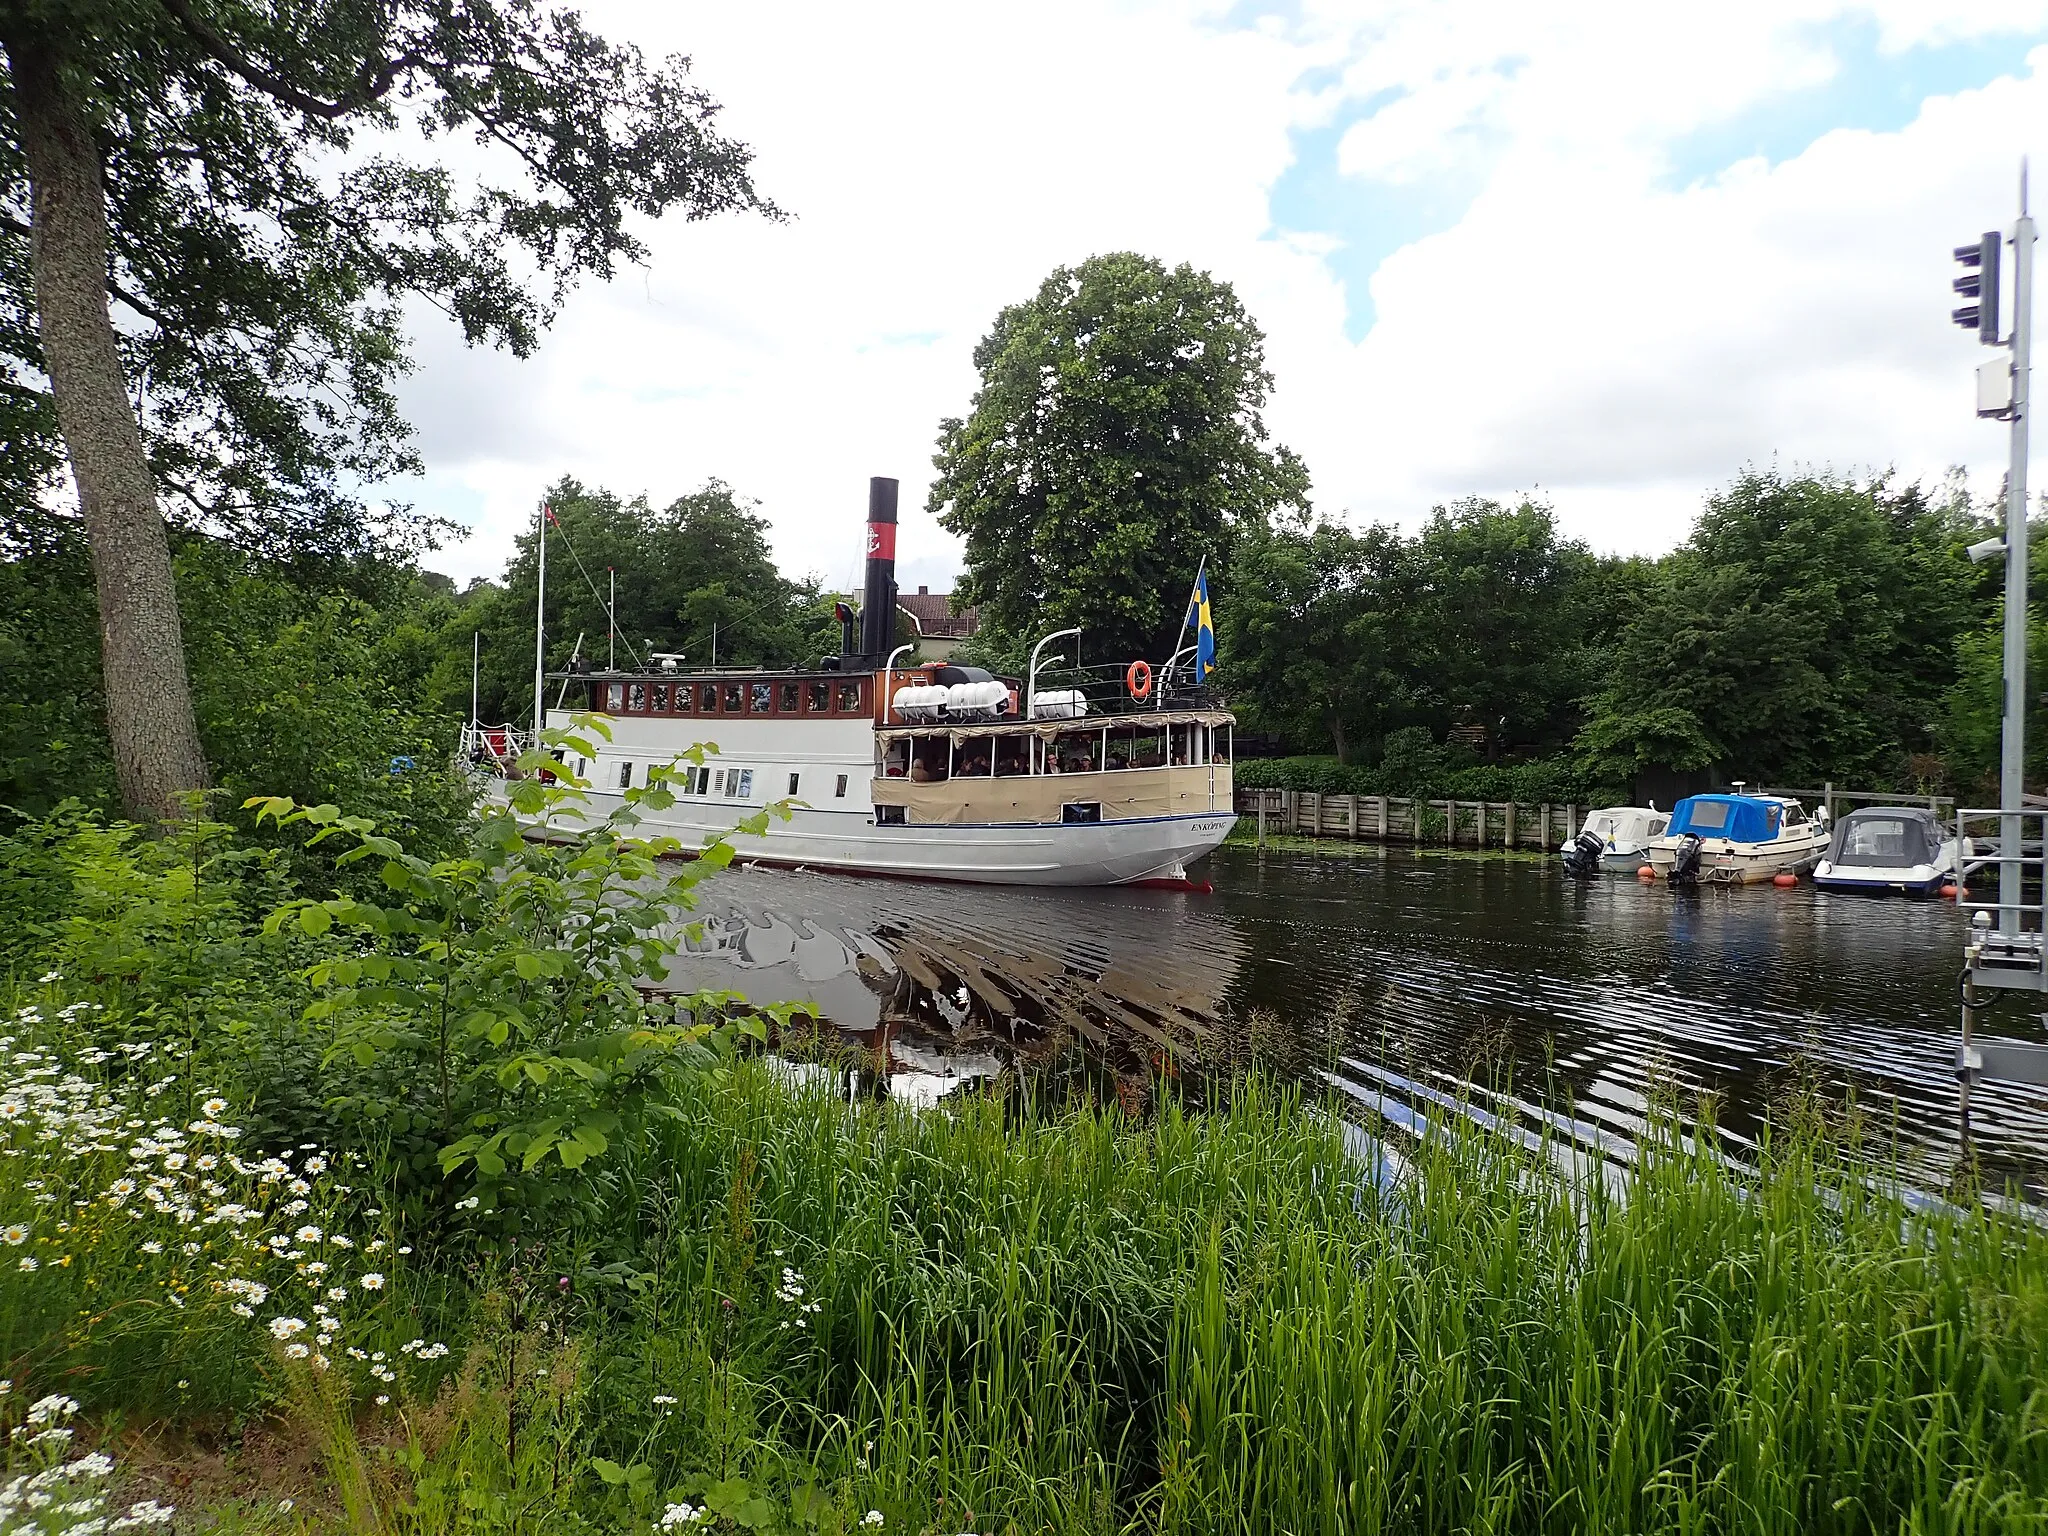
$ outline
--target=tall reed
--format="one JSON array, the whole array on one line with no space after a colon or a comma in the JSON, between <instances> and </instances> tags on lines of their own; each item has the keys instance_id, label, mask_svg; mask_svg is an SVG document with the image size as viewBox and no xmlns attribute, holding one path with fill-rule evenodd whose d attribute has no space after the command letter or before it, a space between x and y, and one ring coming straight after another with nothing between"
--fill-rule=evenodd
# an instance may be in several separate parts
<instances>
[{"instance_id":1,"label":"tall reed","mask_svg":"<svg viewBox=\"0 0 2048 1536\"><path fill-rule=\"evenodd\" d=\"M2020 1531L2048 1522L2048 1234L2011 1213L1908 1208L1821 1129L1804 1125L1766 1143L1755 1174L1734 1170L1695 1141L1652 1137L1622 1197L1592 1174L1555 1175L1496 1133L1455 1116L1411 1148L1402 1181L1377 1191L1345 1150L1340 1128L1287 1093L1252 1083L1226 1107L1196 1117L1167 1106L1149 1125L1091 1111L1008 1124L998 1105L969 1103L931 1114L855 1105L748 1068L694 1099L628 1177L658 1185L679 1210L713 1213L673 1234L671 1317L741 1330L761 1424L798 1458L834 1468L919 1521L954 1517L1030 1530L1670 1532ZM775 1299L783 1269L800 1275L804 1311Z\"/></svg>"}]
</instances>

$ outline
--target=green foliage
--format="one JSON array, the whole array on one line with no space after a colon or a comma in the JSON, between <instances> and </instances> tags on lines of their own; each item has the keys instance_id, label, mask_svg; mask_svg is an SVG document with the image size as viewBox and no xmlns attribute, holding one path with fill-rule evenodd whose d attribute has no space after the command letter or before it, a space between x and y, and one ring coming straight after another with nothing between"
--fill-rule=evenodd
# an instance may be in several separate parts
<instances>
[{"instance_id":1,"label":"green foliage","mask_svg":"<svg viewBox=\"0 0 2048 1536\"><path fill-rule=\"evenodd\" d=\"M1333 757L1301 757L1239 760L1234 771L1234 783L1246 789L1281 789L1321 793L1512 802L1523 805L1615 803L1626 798L1626 786L1603 785L1586 777L1579 759L1563 755L1526 762L1487 764L1437 744L1422 727L1405 727L1389 734L1380 763L1372 767L1343 764Z\"/></svg>"},{"instance_id":2,"label":"green foliage","mask_svg":"<svg viewBox=\"0 0 2048 1536\"><path fill-rule=\"evenodd\" d=\"M608 568L617 572L618 664L629 667L657 652L685 654L691 665L710 665L715 640L718 665L814 664L818 656L838 650L838 629L815 587L787 580L777 569L767 540L768 524L752 504L716 480L660 509L563 478L546 495L559 526L550 528L547 618L551 667L566 667L581 634L581 657L602 666L608 659ZM440 635L444 654L460 662L438 678L438 705L450 719L468 714L470 633L481 634L482 711L486 719L518 718L531 712L534 610L538 583L537 539L531 529L521 534L502 580L468 592Z\"/></svg>"},{"instance_id":3,"label":"green foliage","mask_svg":"<svg viewBox=\"0 0 2048 1536\"><path fill-rule=\"evenodd\" d=\"M1966 800L1995 805L2002 748L2004 603L2001 597L1986 604L1982 620L1958 642L1957 677L1943 703L1940 767ZM2048 678L2048 520L2037 520L2030 526L2029 565L2028 703L2025 726L2026 781L2031 787L2048 781L2048 708L2040 681ZM1993 565L2002 579L2002 566Z\"/></svg>"},{"instance_id":4,"label":"green foliage","mask_svg":"<svg viewBox=\"0 0 2048 1536\"><path fill-rule=\"evenodd\" d=\"M291 566L247 556L217 539L180 539L176 565L189 667L202 736L226 806L262 789L313 801L346 800L407 837L447 846L467 812L470 789L448 766L455 727L466 707L467 671L463 656L463 705L438 712L431 674L457 646L455 604L414 570L375 563ZM0 614L0 659L20 664L0 665L0 803L36 817L68 798L108 807L116 799L101 691L95 598L83 536L68 520L47 518L0 565ZM393 761L405 757L412 766L394 775Z\"/></svg>"},{"instance_id":5,"label":"green foliage","mask_svg":"<svg viewBox=\"0 0 2048 1536\"><path fill-rule=\"evenodd\" d=\"M1918 486L1894 491L1884 479L1860 485L1843 477L1751 470L1710 501L1687 546L1670 559L1629 620L1579 743L1595 773L1625 780L1645 766L1689 767L1712 763L1728 776L1766 782L1852 781L1873 786L1911 783L1908 758L1934 748L1943 700L1955 676L1957 642L1971 622L1974 579L1961 548L1976 531L1962 507L1932 504Z\"/></svg>"},{"instance_id":6,"label":"green foliage","mask_svg":"<svg viewBox=\"0 0 2048 1536\"><path fill-rule=\"evenodd\" d=\"M51 0L8 9L0 42L51 49L99 148L110 229L109 274L125 355L153 465L175 516L265 551L362 551L406 530L406 509L368 514L354 488L416 465L392 389L408 365L400 306L415 297L447 313L471 343L492 342L527 355L571 282L645 256L632 219L677 210L692 220L734 210L775 211L752 190L747 149L715 130L717 103L689 79L686 58L656 64L587 30L575 13L532 0L407 0L371 7L124 5L101 0ZM11 80L0 95L0 291L0 410L5 412L6 514L54 488L60 458L27 262L29 197ZM501 157L437 164L434 146L475 135L505 150Z\"/></svg>"},{"instance_id":7,"label":"green foliage","mask_svg":"<svg viewBox=\"0 0 2048 1536\"><path fill-rule=\"evenodd\" d=\"M549 733L550 754L532 753L502 809L487 810L459 856L435 859L409 852L368 818L275 797L250 801L260 821L314 828L309 848L344 840L337 867L374 862L384 894L289 901L270 914L263 929L273 936L288 925L317 940L338 927L363 941L313 966L307 976L318 995L306 1015L331 1029L326 1059L352 1064L356 1074L333 1105L344 1117L387 1136L391 1155L422 1184L462 1172L485 1211L511 1233L535 1217L567 1222L589 1214L577 1173L621 1136L641 1138L672 1092L679 1073L712 1065L706 1044L723 1023L720 997L699 996L653 1002L640 989L677 948L672 930L699 880L729 862L733 846L720 838L681 863L676 839L633 835L643 812L673 806L672 770L658 765L600 821L589 818L583 783L560 766L559 755L596 756L595 734L609 734L601 717L579 717L575 731ZM737 832L760 835L777 806L740 821ZM765 1039L766 1025L750 1016L735 1028ZM701 764L706 749L695 747L683 759Z\"/></svg>"},{"instance_id":8,"label":"green foliage","mask_svg":"<svg viewBox=\"0 0 2048 1536\"><path fill-rule=\"evenodd\" d=\"M1117 252L1052 272L1032 299L1005 308L973 355L981 380L968 417L942 422L928 506L946 529L965 538L968 573L958 591L963 601L979 604L985 627L1022 638L1078 624L1092 653L1118 659L1164 655L1204 556L1215 581L1224 575L1236 532L1261 525L1277 510L1306 507L1308 476L1291 450L1267 448L1262 411L1273 381L1264 364L1263 337L1228 285L1185 265L1170 270L1152 258Z\"/></svg>"}]
</instances>

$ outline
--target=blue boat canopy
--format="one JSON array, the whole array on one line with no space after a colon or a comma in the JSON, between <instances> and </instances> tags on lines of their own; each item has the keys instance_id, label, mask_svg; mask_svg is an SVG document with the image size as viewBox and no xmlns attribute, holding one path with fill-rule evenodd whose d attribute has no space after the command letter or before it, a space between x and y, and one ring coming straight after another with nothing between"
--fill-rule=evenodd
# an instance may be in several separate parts
<instances>
[{"instance_id":1,"label":"blue boat canopy","mask_svg":"<svg viewBox=\"0 0 2048 1536\"><path fill-rule=\"evenodd\" d=\"M1783 808L1779 802L1750 796L1730 794L1708 794L1681 799L1674 812L1666 835L1675 837L1689 832L1702 837L1726 838L1739 842L1762 842L1776 838L1782 825Z\"/></svg>"}]
</instances>

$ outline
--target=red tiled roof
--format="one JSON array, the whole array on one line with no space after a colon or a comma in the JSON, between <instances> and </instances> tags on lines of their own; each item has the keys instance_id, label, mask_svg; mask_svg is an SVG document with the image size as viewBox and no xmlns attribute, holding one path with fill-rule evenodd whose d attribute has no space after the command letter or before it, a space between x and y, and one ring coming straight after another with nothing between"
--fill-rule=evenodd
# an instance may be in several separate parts
<instances>
[{"instance_id":1,"label":"red tiled roof","mask_svg":"<svg viewBox=\"0 0 2048 1536\"><path fill-rule=\"evenodd\" d=\"M916 619L923 634L930 637L964 639L977 632L979 620L978 609L970 606L954 613L950 593L933 593L921 586L915 593L898 590L898 605Z\"/></svg>"}]
</instances>

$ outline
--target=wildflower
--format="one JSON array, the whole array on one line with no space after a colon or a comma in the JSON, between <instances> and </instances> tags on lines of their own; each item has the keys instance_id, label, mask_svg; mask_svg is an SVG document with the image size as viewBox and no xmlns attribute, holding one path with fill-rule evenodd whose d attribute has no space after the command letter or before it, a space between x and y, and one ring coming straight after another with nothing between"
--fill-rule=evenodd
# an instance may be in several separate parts
<instances>
[{"instance_id":1,"label":"wildflower","mask_svg":"<svg viewBox=\"0 0 2048 1536\"><path fill-rule=\"evenodd\" d=\"M38 1426L47 1424L58 1418L68 1418L77 1412L80 1406L77 1400L61 1394L49 1394L33 1403L28 1411L27 1421L30 1426Z\"/></svg>"},{"instance_id":2,"label":"wildflower","mask_svg":"<svg viewBox=\"0 0 2048 1536\"><path fill-rule=\"evenodd\" d=\"M300 1226L293 1235L295 1241L302 1244L319 1243L324 1235L319 1227L311 1225Z\"/></svg>"},{"instance_id":3,"label":"wildflower","mask_svg":"<svg viewBox=\"0 0 2048 1536\"><path fill-rule=\"evenodd\" d=\"M666 1406L676 1404L678 1400L675 1396L666 1394L656 1394L651 1401L657 1406Z\"/></svg>"},{"instance_id":4,"label":"wildflower","mask_svg":"<svg viewBox=\"0 0 2048 1536\"><path fill-rule=\"evenodd\" d=\"M360 1277L359 1283L364 1289L374 1291L383 1289L385 1283L385 1277L379 1272L368 1272Z\"/></svg>"},{"instance_id":5,"label":"wildflower","mask_svg":"<svg viewBox=\"0 0 2048 1536\"><path fill-rule=\"evenodd\" d=\"M654 1527L658 1530L669 1530L682 1525L696 1523L703 1519L704 1511L686 1502L667 1504L663 1514Z\"/></svg>"},{"instance_id":6,"label":"wildflower","mask_svg":"<svg viewBox=\"0 0 2048 1536\"><path fill-rule=\"evenodd\" d=\"M112 1522L107 1528L111 1531L118 1531L151 1525L167 1525L174 1515L174 1507L162 1504L154 1500L146 1500L131 1505L127 1515Z\"/></svg>"},{"instance_id":7,"label":"wildflower","mask_svg":"<svg viewBox=\"0 0 2048 1536\"><path fill-rule=\"evenodd\" d=\"M29 1229L25 1226L18 1224L12 1224L0 1230L0 1240L11 1246L19 1246L25 1242L29 1235Z\"/></svg>"},{"instance_id":8,"label":"wildflower","mask_svg":"<svg viewBox=\"0 0 2048 1536\"><path fill-rule=\"evenodd\" d=\"M284 1513L289 1513L295 1506L295 1501L290 1498L283 1498L279 1503L277 1507L279 1512Z\"/></svg>"},{"instance_id":9,"label":"wildflower","mask_svg":"<svg viewBox=\"0 0 2048 1536\"><path fill-rule=\"evenodd\" d=\"M10 1394L12 1390L13 1384L11 1379L0 1379L0 1398Z\"/></svg>"},{"instance_id":10,"label":"wildflower","mask_svg":"<svg viewBox=\"0 0 2048 1536\"><path fill-rule=\"evenodd\" d=\"M375 1399L376 1406L385 1406L389 1404L390 1398L388 1394L378 1394Z\"/></svg>"},{"instance_id":11,"label":"wildflower","mask_svg":"<svg viewBox=\"0 0 2048 1536\"><path fill-rule=\"evenodd\" d=\"M341 1301L346 1300L349 1293L344 1286L335 1286L327 1289L325 1293L326 1300L335 1301Z\"/></svg>"},{"instance_id":12,"label":"wildflower","mask_svg":"<svg viewBox=\"0 0 2048 1536\"><path fill-rule=\"evenodd\" d=\"M885 1523L883 1514L878 1510L871 1510L863 1516L861 1523L865 1526L880 1526Z\"/></svg>"},{"instance_id":13,"label":"wildflower","mask_svg":"<svg viewBox=\"0 0 2048 1536\"><path fill-rule=\"evenodd\" d=\"M223 1098L216 1096L203 1101L200 1107L202 1114L209 1119L216 1119L221 1115L226 1112L229 1107L227 1101Z\"/></svg>"},{"instance_id":14,"label":"wildflower","mask_svg":"<svg viewBox=\"0 0 2048 1536\"><path fill-rule=\"evenodd\" d=\"M269 1322L269 1330L275 1339L286 1340L305 1330L307 1325L304 1321L295 1317L278 1317Z\"/></svg>"},{"instance_id":15,"label":"wildflower","mask_svg":"<svg viewBox=\"0 0 2048 1536\"><path fill-rule=\"evenodd\" d=\"M285 1352L288 1358L295 1359L305 1359L310 1353L309 1346L302 1343L295 1342L287 1344Z\"/></svg>"},{"instance_id":16,"label":"wildflower","mask_svg":"<svg viewBox=\"0 0 2048 1536\"><path fill-rule=\"evenodd\" d=\"M162 1254L164 1245L158 1241L153 1240L142 1243L141 1251L153 1255Z\"/></svg>"},{"instance_id":17,"label":"wildflower","mask_svg":"<svg viewBox=\"0 0 2048 1536\"><path fill-rule=\"evenodd\" d=\"M457 1202L455 1208L459 1210L474 1210L480 1205L480 1197L474 1195Z\"/></svg>"}]
</instances>

